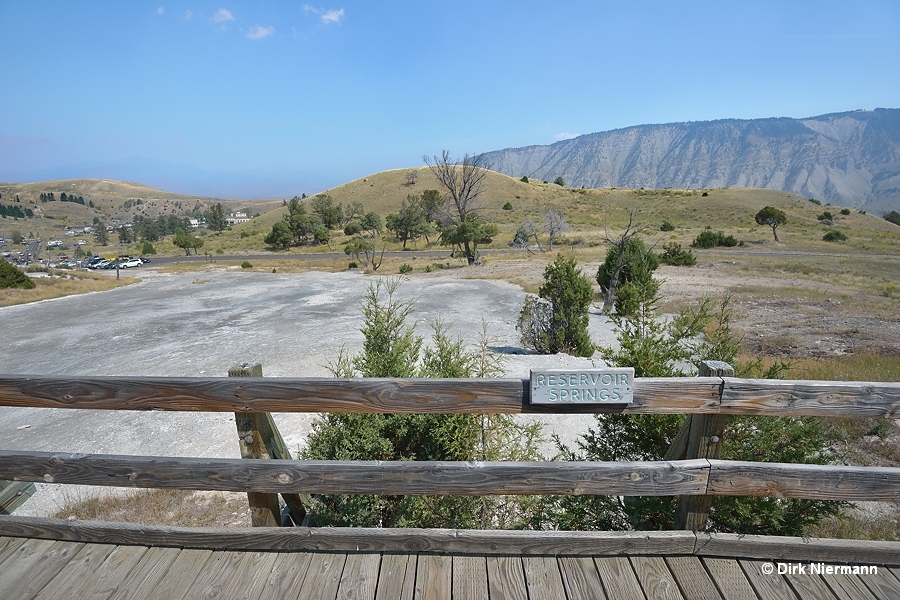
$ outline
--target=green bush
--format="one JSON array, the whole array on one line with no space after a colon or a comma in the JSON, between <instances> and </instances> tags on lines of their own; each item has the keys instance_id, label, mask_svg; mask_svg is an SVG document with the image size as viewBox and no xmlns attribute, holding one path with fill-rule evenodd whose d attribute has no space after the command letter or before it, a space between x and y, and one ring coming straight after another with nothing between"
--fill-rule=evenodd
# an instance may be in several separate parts
<instances>
[{"instance_id":1,"label":"green bush","mask_svg":"<svg viewBox=\"0 0 900 600\"><path fill-rule=\"evenodd\" d=\"M402 274L408 274L412 272L414 268L410 265L405 263L399 267L399 273Z\"/></svg>"},{"instance_id":2,"label":"green bush","mask_svg":"<svg viewBox=\"0 0 900 600\"><path fill-rule=\"evenodd\" d=\"M829 222L833 221L833 214L829 211L823 211L823 213L818 216L817 219L824 222Z\"/></svg>"},{"instance_id":3,"label":"green bush","mask_svg":"<svg viewBox=\"0 0 900 600\"><path fill-rule=\"evenodd\" d=\"M513 206L511 202L507 201L502 207L503 210L509 211L513 210Z\"/></svg>"},{"instance_id":4,"label":"green bush","mask_svg":"<svg viewBox=\"0 0 900 600\"><path fill-rule=\"evenodd\" d=\"M140 250L140 254L145 255L153 255L158 254L154 247L152 243L148 241L144 241L141 246Z\"/></svg>"},{"instance_id":5,"label":"green bush","mask_svg":"<svg viewBox=\"0 0 900 600\"><path fill-rule=\"evenodd\" d=\"M696 264L696 258L689 249L683 249L681 245L675 242L664 245L664 251L660 256L660 262L673 266L692 266Z\"/></svg>"},{"instance_id":6,"label":"green bush","mask_svg":"<svg viewBox=\"0 0 900 600\"><path fill-rule=\"evenodd\" d=\"M348 265L348 269L358 269L358 263L354 261L351 261Z\"/></svg>"},{"instance_id":7,"label":"green bush","mask_svg":"<svg viewBox=\"0 0 900 600\"><path fill-rule=\"evenodd\" d=\"M242 269L248 269L253 267L252 263L249 263L251 262L245 260L240 265Z\"/></svg>"},{"instance_id":8,"label":"green bush","mask_svg":"<svg viewBox=\"0 0 900 600\"><path fill-rule=\"evenodd\" d=\"M842 208L844 209L841 209L840 214L846 216L851 214L851 213L850 209L846 208Z\"/></svg>"},{"instance_id":9,"label":"green bush","mask_svg":"<svg viewBox=\"0 0 900 600\"><path fill-rule=\"evenodd\" d=\"M673 231L675 230L675 226L669 221L668 220L664 220L662 224L660 226L660 231L667 232Z\"/></svg>"},{"instance_id":10,"label":"green bush","mask_svg":"<svg viewBox=\"0 0 900 600\"><path fill-rule=\"evenodd\" d=\"M822 239L829 242L842 242L847 240L847 236L843 233L837 230L830 230L824 235Z\"/></svg>"},{"instance_id":11,"label":"green bush","mask_svg":"<svg viewBox=\"0 0 900 600\"><path fill-rule=\"evenodd\" d=\"M23 272L13 265L0 257L0 289L14 288L25 289L32 289L36 287L35 282Z\"/></svg>"},{"instance_id":12,"label":"green bush","mask_svg":"<svg viewBox=\"0 0 900 600\"><path fill-rule=\"evenodd\" d=\"M529 180L527 176L523 176L520 180L520 181L525 183L529 183Z\"/></svg>"},{"instance_id":13,"label":"green bush","mask_svg":"<svg viewBox=\"0 0 900 600\"><path fill-rule=\"evenodd\" d=\"M726 247L733 247L739 244L738 240L732 235L725 236L723 232L714 232L708 227L695 238L691 245L698 248L710 248L719 246Z\"/></svg>"},{"instance_id":14,"label":"green bush","mask_svg":"<svg viewBox=\"0 0 900 600\"><path fill-rule=\"evenodd\" d=\"M821 206L821 201L818 200L813 198L809 198L809 202Z\"/></svg>"}]
</instances>

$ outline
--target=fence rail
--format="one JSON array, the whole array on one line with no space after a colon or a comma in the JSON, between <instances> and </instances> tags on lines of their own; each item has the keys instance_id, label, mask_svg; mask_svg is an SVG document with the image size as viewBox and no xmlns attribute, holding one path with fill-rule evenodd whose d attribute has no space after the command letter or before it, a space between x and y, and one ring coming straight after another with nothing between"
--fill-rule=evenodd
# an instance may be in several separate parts
<instances>
[{"instance_id":1,"label":"fence rail","mask_svg":"<svg viewBox=\"0 0 900 600\"><path fill-rule=\"evenodd\" d=\"M5 376L0 376L0 406L77 409L230 412L475 413L589 414L594 413L658 414L711 414L797 416L900 417L900 383L763 380L723 377L667 378L636 378L633 405L531 404L528 379L365 379L232 377L222 378Z\"/></svg>"},{"instance_id":2,"label":"fence rail","mask_svg":"<svg viewBox=\"0 0 900 600\"><path fill-rule=\"evenodd\" d=\"M765 463L718 460L719 434L712 435L725 415L896 417L900 414L900 383L753 380L725 376L635 379L633 405L530 404L528 379L354 379L237 377L219 378L0 376L0 406L75 409L235 412L240 416L276 412L438 413L583 413L684 414L692 416L667 457L672 460L633 462L409 462L263 460L248 450L260 444L268 421L237 426L248 447L243 459L203 459L192 457L124 456L0 450L0 480L144 488L243 491L253 494L279 494L297 504L295 513L302 516L305 494L441 494L464 495L581 494L636 496L678 495L685 499L684 529L695 529L705 520L710 495L755 496L854 501L873 500L894 501L900 494L900 468ZM301 545L306 548L376 547L434 551L559 552L561 548L576 549L605 540L611 552L625 547L683 549L684 553L735 552L756 556L740 538L681 531L656 533L516 532L466 532L439 530L322 531L295 527L293 533L248 534L262 547ZM54 520L0 517L0 533L59 539L115 535L173 545L231 542L245 534L205 532L187 533L177 528L153 528L120 524L68 524ZM768 548L792 548L793 556L890 558L886 562L900 563L900 543L880 542L825 543L813 550L795 539L752 536ZM266 456L286 459L276 443ZM699 497L706 503L689 504Z\"/></svg>"}]
</instances>

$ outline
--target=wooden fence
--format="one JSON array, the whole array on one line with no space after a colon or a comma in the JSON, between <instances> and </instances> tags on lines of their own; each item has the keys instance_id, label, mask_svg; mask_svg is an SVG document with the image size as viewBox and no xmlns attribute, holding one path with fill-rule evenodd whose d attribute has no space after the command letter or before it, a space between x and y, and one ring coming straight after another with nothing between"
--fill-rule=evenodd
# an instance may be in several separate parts
<instances>
[{"instance_id":1,"label":"wooden fence","mask_svg":"<svg viewBox=\"0 0 900 600\"><path fill-rule=\"evenodd\" d=\"M756 380L722 376L721 364L704 367L712 375L693 378L638 378L633 382L634 402L629 405L530 405L528 379L361 379L241 377L211 378L0 376L0 406L69 409L201 411L254 415L277 412L440 413L611 413L646 414L677 413L691 415L667 460L639 462L592 462L310 461L101 455L0 450L0 480L146 488L237 491L292 497L299 512L306 494L448 494L459 495L574 494L680 496L685 507L689 499L725 495L857 501L895 501L900 495L900 468L782 464L719 460L716 454L722 415L881 417L896 418L900 412L900 383ZM696 504L680 515L686 531L658 532L542 532L418 530L341 530L308 528L215 532L118 524L81 523L0 515L0 534L69 539L141 540L160 545L221 544L241 542L244 547L494 552L577 553L601 543L603 553L639 550L771 557L786 548L803 549L790 555L819 560L864 560L900 564L900 543L821 541L699 533L709 504ZM252 444L260 429L257 423L240 436ZM288 458L273 450L267 458ZM653 550L653 539L664 543Z\"/></svg>"}]
</instances>

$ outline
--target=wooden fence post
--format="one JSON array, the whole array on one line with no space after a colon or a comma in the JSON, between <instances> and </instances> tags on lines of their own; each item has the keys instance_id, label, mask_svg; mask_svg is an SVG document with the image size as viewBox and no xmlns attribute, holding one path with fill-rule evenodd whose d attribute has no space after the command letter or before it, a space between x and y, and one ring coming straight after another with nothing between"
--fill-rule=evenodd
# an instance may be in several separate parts
<instances>
[{"instance_id":1,"label":"wooden fence post","mask_svg":"<svg viewBox=\"0 0 900 600\"><path fill-rule=\"evenodd\" d=\"M291 455L270 413L250 413L234 412L242 458L291 460ZM281 525L280 506L277 494L248 492L248 500L250 505L252 525L256 527L276 527ZM293 524L299 525L307 515L301 496L296 494L282 494ZM251 365L245 364L229 368L228 377L262 377L262 364Z\"/></svg>"},{"instance_id":2,"label":"wooden fence post","mask_svg":"<svg viewBox=\"0 0 900 600\"><path fill-rule=\"evenodd\" d=\"M665 460L674 460L704 458L714 459L719 458L727 415L692 414L687 416L685 422L666 455ZM696 531L705 527L708 518L712 497L708 495L698 496L679 496L676 524L676 528ZM699 377L730 377L734 375L733 366L721 361L702 361L699 366Z\"/></svg>"}]
</instances>

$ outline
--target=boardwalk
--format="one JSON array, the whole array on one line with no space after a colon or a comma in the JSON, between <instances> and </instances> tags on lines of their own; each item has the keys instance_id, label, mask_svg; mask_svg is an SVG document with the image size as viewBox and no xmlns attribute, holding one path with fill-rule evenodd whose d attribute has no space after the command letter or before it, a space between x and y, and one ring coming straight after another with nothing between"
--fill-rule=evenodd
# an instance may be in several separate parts
<instances>
[{"instance_id":1,"label":"boardwalk","mask_svg":"<svg viewBox=\"0 0 900 600\"><path fill-rule=\"evenodd\" d=\"M877 574L763 574L765 561L691 556L532 556L250 551L169 548L0 537L0 597L8 599L44 598L177 599L213 598L276 599L296 598L415 599L420 598L475 599L637 599L652 598L757 599L900 599L900 568L879 567Z\"/></svg>"}]
</instances>

